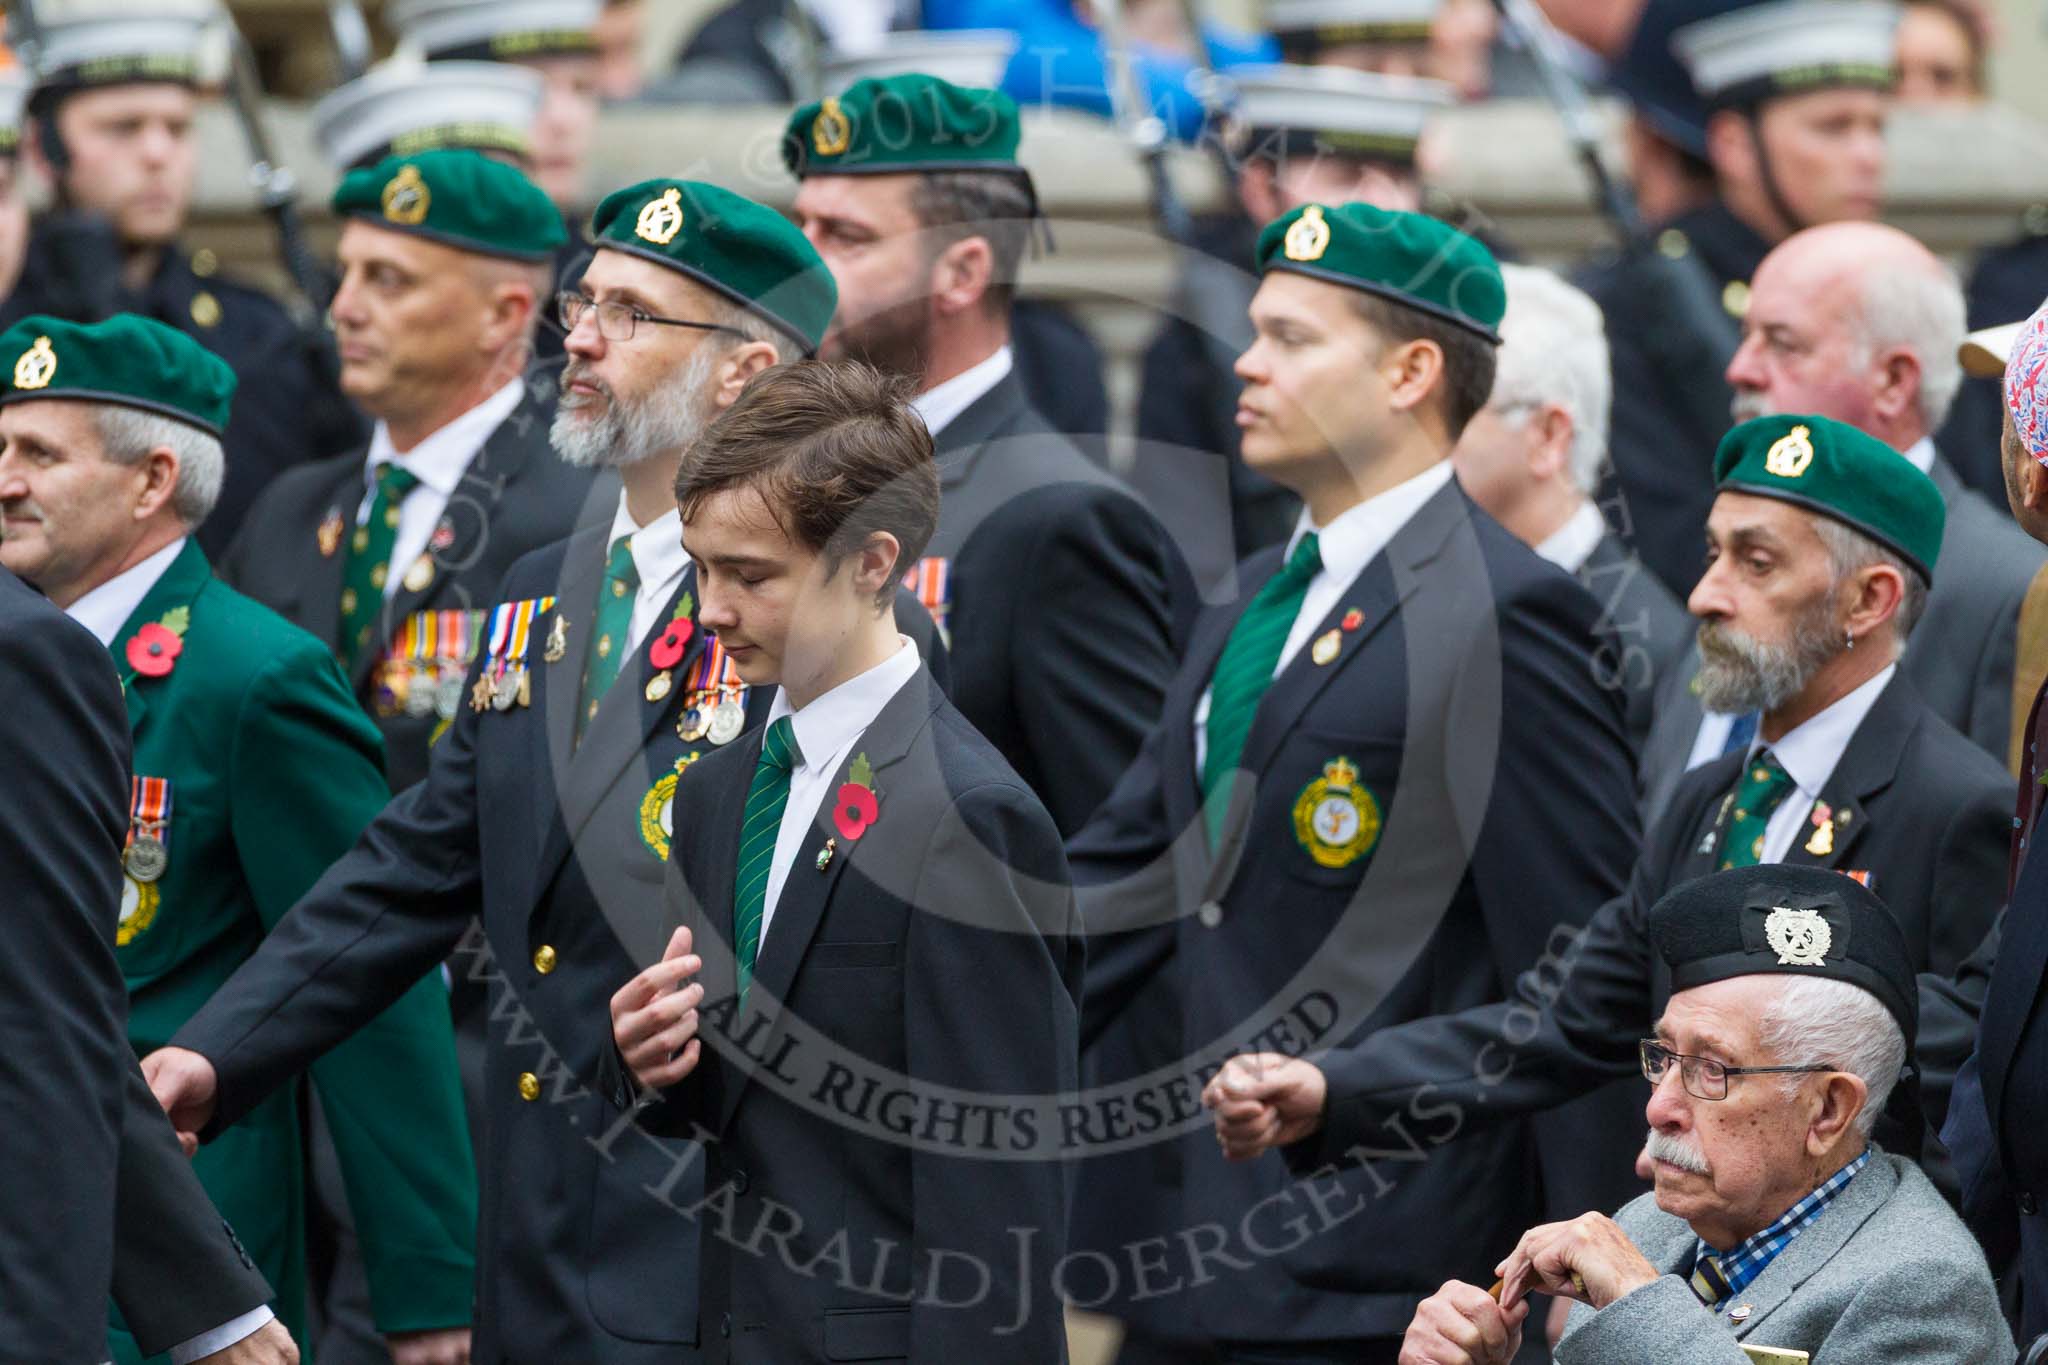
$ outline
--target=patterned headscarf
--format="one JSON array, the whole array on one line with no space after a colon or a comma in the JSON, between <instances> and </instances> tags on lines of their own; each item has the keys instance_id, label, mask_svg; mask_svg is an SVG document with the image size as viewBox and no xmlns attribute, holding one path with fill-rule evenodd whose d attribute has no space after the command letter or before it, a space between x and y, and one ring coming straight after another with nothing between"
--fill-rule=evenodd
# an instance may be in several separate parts
<instances>
[{"instance_id":1,"label":"patterned headscarf","mask_svg":"<svg viewBox=\"0 0 2048 1365\"><path fill-rule=\"evenodd\" d=\"M2005 400L2020 444L2040 463L2048 466L2048 303L2044 303L2022 327L2008 354L2004 383Z\"/></svg>"}]
</instances>

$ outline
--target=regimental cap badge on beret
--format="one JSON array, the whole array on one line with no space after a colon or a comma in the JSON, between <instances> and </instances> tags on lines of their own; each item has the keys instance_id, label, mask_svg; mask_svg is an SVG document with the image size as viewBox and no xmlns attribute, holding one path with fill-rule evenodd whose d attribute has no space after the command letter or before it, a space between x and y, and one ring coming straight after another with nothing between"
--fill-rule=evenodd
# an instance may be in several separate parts
<instances>
[{"instance_id":1,"label":"regimental cap badge on beret","mask_svg":"<svg viewBox=\"0 0 2048 1365\"><path fill-rule=\"evenodd\" d=\"M1768 944L1776 954L1780 965L1823 967L1832 944L1832 930L1826 918L1814 910L1779 906L1771 908L1766 916L1764 928Z\"/></svg>"},{"instance_id":2,"label":"regimental cap badge on beret","mask_svg":"<svg viewBox=\"0 0 2048 1365\"><path fill-rule=\"evenodd\" d=\"M1766 453L1765 464L1767 472L1782 478L1797 479L1804 475L1814 457L1809 428L1804 425L1794 425L1790 431L1772 443Z\"/></svg>"},{"instance_id":3,"label":"regimental cap badge on beret","mask_svg":"<svg viewBox=\"0 0 2048 1365\"><path fill-rule=\"evenodd\" d=\"M1318 204L1309 204L1302 214L1286 231L1283 242L1284 253L1289 260L1305 262L1319 260L1328 248L1331 234L1322 206Z\"/></svg>"},{"instance_id":4,"label":"regimental cap badge on beret","mask_svg":"<svg viewBox=\"0 0 2048 1365\"><path fill-rule=\"evenodd\" d=\"M383 187L380 198L383 215L388 221L405 226L415 226L424 222L433 198L416 165L406 164Z\"/></svg>"},{"instance_id":5,"label":"regimental cap badge on beret","mask_svg":"<svg viewBox=\"0 0 2048 1365\"><path fill-rule=\"evenodd\" d=\"M816 153L821 156L835 156L845 152L850 142L852 131L851 123L843 111L837 96L827 96L821 101L818 113L812 124L812 142Z\"/></svg>"},{"instance_id":6,"label":"regimental cap badge on beret","mask_svg":"<svg viewBox=\"0 0 2048 1365\"><path fill-rule=\"evenodd\" d=\"M13 368L13 381L17 389L33 391L46 388L56 376L58 362L49 337L45 335L38 335L30 347L19 356Z\"/></svg>"},{"instance_id":7,"label":"regimental cap badge on beret","mask_svg":"<svg viewBox=\"0 0 2048 1365\"><path fill-rule=\"evenodd\" d=\"M670 185L658 199L651 200L642 208L636 218L635 235L656 245L667 246L684 226L684 215L681 205L681 193L679 188Z\"/></svg>"}]
</instances>

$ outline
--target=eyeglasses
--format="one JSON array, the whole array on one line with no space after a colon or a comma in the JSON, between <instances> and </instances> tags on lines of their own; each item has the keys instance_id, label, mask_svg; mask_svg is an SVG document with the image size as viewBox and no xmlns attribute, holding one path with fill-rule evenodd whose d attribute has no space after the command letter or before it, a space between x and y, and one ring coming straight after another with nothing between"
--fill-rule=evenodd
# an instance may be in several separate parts
<instances>
[{"instance_id":1,"label":"eyeglasses","mask_svg":"<svg viewBox=\"0 0 2048 1365\"><path fill-rule=\"evenodd\" d=\"M1730 1066L1711 1059L1677 1053L1655 1041L1646 1039L1639 1042L1642 1075L1654 1086L1660 1083L1674 1062L1679 1064L1680 1079L1684 1089L1697 1098L1713 1101L1727 1098L1729 1077L1757 1074L1819 1073L1834 1070L1825 1066L1778 1066L1744 1067Z\"/></svg>"},{"instance_id":2,"label":"eyeglasses","mask_svg":"<svg viewBox=\"0 0 2048 1365\"><path fill-rule=\"evenodd\" d=\"M573 331L588 312L595 309L600 336L612 341L632 340L637 326L644 323L742 335L737 329L714 323L654 316L636 306L620 300L596 301L576 292L562 291L556 297L558 318L565 331Z\"/></svg>"}]
</instances>

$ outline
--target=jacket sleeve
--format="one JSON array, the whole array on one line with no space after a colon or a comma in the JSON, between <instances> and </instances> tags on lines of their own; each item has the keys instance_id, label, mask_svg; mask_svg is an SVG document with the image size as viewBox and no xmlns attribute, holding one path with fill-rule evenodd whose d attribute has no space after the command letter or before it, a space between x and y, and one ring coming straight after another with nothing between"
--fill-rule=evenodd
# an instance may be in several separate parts
<instances>
[{"instance_id":1,"label":"jacket sleeve","mask_svg":"<svg viewBox=\"0 0 2048 1365\"><path fill-rule=\"evenodd\" d=\"M1928 971L1944 977L1958 972L1984 939L2004 901L2007 863L2012 839L2011 787L1985 789L1956 809L1950 817L1936 853L1929 917Z\"/></svg>"},{"instance_id":2,"label":"jacket sleeve","mask_svg":"<svg viewBox=\"0 0 2048 1365\"><path fill-rule=\"evenodd\" d=\"M463 1105L446 990L430 966L394 1003L310 1067L319 1090L363 1250L374 1320L385 1333L467 1325L473 1296L476 1173ZM237 731L233 785L233 830L267 931L272 930L329 866L341 858L387 800L379 735L349 693L334 660L311 645L301 653L278 656L251 687Z\"/></svg>"}]
</instances>

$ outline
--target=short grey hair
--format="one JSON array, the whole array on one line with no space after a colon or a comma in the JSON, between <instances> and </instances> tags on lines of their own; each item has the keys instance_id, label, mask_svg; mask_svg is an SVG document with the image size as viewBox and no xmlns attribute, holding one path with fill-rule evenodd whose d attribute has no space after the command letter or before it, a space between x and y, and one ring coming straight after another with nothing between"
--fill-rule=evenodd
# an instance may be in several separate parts
<instances>
[{"instance_id":1,"label":"short grey hair","mask_svg":"<svg viewBox=\"0 0 2048 1365\"><path fill-rule=\"evenodd\" d=\"M1903 1070L1907 1056L1905 1035L1889 1010L1873 994L1845 981L1820 977L1796 976L1788 978L1758 1021L1758 1041L1783 1065L1821 1067L1858 1076L1868 1091L1865 1105L1855 1118L1856 1129L1867 1138ZM1801 1076L1786 1078L1788 1093L1804 1080Z\"/></svg>"},{"instance_id":2,"label":"short grey hair","mask_svg":"<svg viewBox=\"0 0 2048 1365\"><path fill-rule=\"evenodd\" d=\"M1896 640L1902 648L1925 611L1929 585L1927 578L1902 556L1865 534L1829 516L1814 513L1812 521L1829 556L1837 584L1865 568L1882 565L1894 568L1904 581L1904 590L1892 620Z\"/></svg>"},{"instance_id":3,"label":"short grey hair","mask_svg":"<svg viewBox=\"0 0 2048 1365\"><path fill-rule=\"evenodd\" d=\"M224 476L224 451L221 439L187 422L145 410L114 404L101 404L94 410L97 432L104 457L117 465L134 466L155 449L167 448L177 457L179 470L172 498L172 509L188 528L200 525L216 504Z\"/></svg>"},{"instance_id":4,"label":"short grey hair","mask_svg":"<svg viewBox=\"0 0 2048 1365\"><path fill-rule=\"evenodd\" d=\"M1880 352L1896 347L1910 350L1920 362L1921 380L1915 404L1920 418L1930 436L1943 425L1964 378L1958 354L1967 334L1967 312L1963 290L1945 265L1933 270L1869 271L1862 281L1858 351L1865 365Z\"/></svg>"},{"instance_id":5,"label":"short grey hair","mask_svg":"<svg viewBox=\"0 0 2048 1365\"><path fill-rule=\"evenodd\" d=\"M765 343L774 349L777 363L796 358L796 338L784 329L770 322L759 313L730 299L715 294L711 296L710 320L739 334L737 339L727 338L735 345L751 342Z\"/></svg>"},{"instance_id":6,"label":"short grey hair","mask_svg":"<svg viewBox=\"0 0 2048 1365\"><path fill-rule=\"evenodd\" d=\"M1502 339L1489 407L1505 418L1513 409L1522 408L1522 423L1537 406L1556 405L1568 415L1574 428L1568 463L1574 485L1589 495L1595 490L1606 453L1612 381L1609 347L1600 308L1589 296L1546 269L1505 263L1501 268L1506 285L1507 307L1499 329Z\"/></svg>"}]
</instances>

